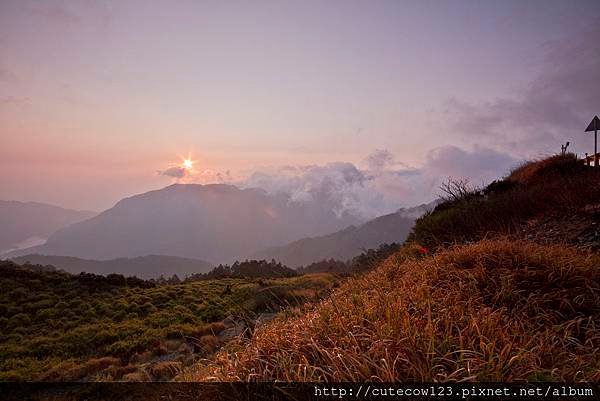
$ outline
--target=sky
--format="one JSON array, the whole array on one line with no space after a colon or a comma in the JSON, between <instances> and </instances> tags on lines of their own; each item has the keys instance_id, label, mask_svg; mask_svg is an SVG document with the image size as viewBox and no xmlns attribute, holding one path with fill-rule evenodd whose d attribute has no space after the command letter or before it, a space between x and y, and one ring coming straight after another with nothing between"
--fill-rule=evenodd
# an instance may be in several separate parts
<instances>
[{"instance_id":1,"label":"sky","mask_svg":"<svg viewBox=\"0 0 600 401\"><path fill-rule=\"evenodd\" d=\"M592 152L594 142L582 132L594 115L600 113L600 1L550 1L190 1L60 1L0 0L0 199L45 202L71 208L102 211L122 198L175 183L230 183L243 187L259 186L270 192L286 191L297 201L307 200L319 190L339 198L340 206L372 216L433 199L442 179L467 177L477 186L498 177L522 161L559 151L562 143L570 140L573 153ZM194 160L193 169L180 169L184 157Z\"/></svg>"}]
</instances>

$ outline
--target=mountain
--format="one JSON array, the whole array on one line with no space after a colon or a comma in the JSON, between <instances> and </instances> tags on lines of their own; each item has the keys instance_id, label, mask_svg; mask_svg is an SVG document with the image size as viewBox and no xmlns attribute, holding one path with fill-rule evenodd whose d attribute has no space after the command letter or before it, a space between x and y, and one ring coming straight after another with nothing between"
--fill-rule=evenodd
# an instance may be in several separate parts
<instances>
[{"instance_id":1,"label":"mountain","mask_svg":"<svg viewBox=\"0 0 600 401\"><path fill-rule=\"evenodd\" d=\"M149 255L169 255L206 260L212 263L228 262L268 247L281 245L302 237L320 235L338 230L351 224L361 223L360 219L347 213L340 216L316 202L292 202L287 195L270 195L262 189L240 189L232 185L216 184L209 185L187 184L175 184L165 188L123 199L112 208L91 219L64 228L51 235L46 244L11 253L7 257L14 257L30 254L59 255L101 260Z\"/></svg>"},{"instance_id":2,"label":"mountain","mask_svg":"<svg viewBox=\"0 0 600 401\"><path fill-rule=\"evenodd\" d=\"M293 267L305 266L309 264L331 258L344 261L352 258L358 255L366 249L376 248L380 245L386 243L402 243L406 238L414 224L415 220L429 210L433 209L437 202L428 203L411 208L401 209L394 213L376 218L359 226L350 226L340 231L327 235L301 239L282 246L269 248L259 252L251 257L258 259L274 259L288 266Z\"/></svg>"},{"instance_id":3,"label":"mountain","mask_svg":"<svg viewBox=\"0 0 600 401\"><path fill-rule=\"evenodd\" d=\"M96 213L89 211L82 211L66 209L59 207L41 203L31 202L6 201L0 200L0 254L13 250L23 248L44 242L48 237L52 233L59 229L80 221L93 217Z\"/></svg>"},{"instance_id":4,"label":"mountain","mask_svg":"<svg viewBox=\"0 0 600 401\"><path fill-rule=\"evenodd\" d=\"M175 274L181 278L194 274L208 272L214 267L209 263L201 260L161 255L151 255L133 258L120 258L102 261L65 256L54 256L31 254L12 259L12 261L20 265L50 265L67 272L76 274L82 272L106 275L113 273L121 274L125 276L136 276L144 279L157 278L161 276L170 277Z\"/></svg>"}]
</instances>

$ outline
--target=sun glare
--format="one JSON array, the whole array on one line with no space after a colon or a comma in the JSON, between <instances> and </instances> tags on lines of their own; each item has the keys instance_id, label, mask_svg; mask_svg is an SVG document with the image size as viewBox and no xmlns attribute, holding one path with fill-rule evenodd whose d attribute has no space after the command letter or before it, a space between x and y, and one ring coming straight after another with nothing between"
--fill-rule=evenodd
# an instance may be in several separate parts
<instances>
[{"instance_id":1,"label":"sun glare","mask_svg":"<svg viewBox=\"0 0 600 401\"><path fill-rule=\"evenodd\" d=\"M194 163L191 159L187 158L185 159L184 159L182 163L182 167L187 170L191 170L193 167L193 163Z\"/></svg>"}]
</instances>

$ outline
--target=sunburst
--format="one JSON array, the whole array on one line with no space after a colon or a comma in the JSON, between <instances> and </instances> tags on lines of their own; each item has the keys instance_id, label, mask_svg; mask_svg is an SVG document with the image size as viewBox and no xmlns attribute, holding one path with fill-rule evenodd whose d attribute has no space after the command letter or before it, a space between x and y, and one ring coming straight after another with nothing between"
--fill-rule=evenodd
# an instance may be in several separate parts
<instances>
[{"instance_id":1,"label":"sunburst","mask_svg":"<svg viewBox=\"0 0 600 401\"><path fill-rule=\"evenodd\" d=\"M193 168L194 161L189 158L185 158L182 163L182 167L186 170L192 170Z\"/></svg>"}]
</instances>

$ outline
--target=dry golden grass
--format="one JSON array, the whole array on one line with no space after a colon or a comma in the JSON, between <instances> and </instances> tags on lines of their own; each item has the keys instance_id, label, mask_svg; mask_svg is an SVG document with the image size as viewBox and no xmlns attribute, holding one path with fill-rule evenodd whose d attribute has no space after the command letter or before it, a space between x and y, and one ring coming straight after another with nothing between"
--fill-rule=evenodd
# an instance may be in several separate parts
<instances>
[{"instance_id":1,"label":"dry golden grass","mask_svg":"<svg viewBox=\"0 0 600 401\"><path fill-rule=\"evenodd\" d=\"M79 364L73 361L65 361L60 363L36 379L39 381L55 381L59 379L65 381L76 381L93 374L113 366L119 366L121 362L118 358L110 357L102 357L100 358L92 358L83 363Z\"/></svg>"},{"instance_id":2,"label":"dry golden grass","mask_svg":"<svg viewBox=\"0 0 600 401\"><path fill-rule=\"evenodd\" d=\"M600 381L600 258L563 246L545 246L499 239L458 246L429 257L407 256L410 252L393 256L369 274L349 280L312 310L297 317L280 318L258 329L249 344L238 342L222 350L211 365L198 365L195 371L181 375L178 380L339 381L373 380L378 381L443 381L454 380L505 381L531 380Z\"/></svg>"},{"instance_id":3,"label":"dry golden grass","mask_svg":"<svg viewBox=\"0 0 600 401\"><path fill-rule=\"evenodd\" d=\"M153 365L149 368L149 372L151 376L156 381L165 381L169 380L176 375L182 370L182 366L181 362L171 361L162 361Z\"/></svg>"},{"instance_id":4,"label":"dry golden grass","mask_svg":"<svg viewBox=\"0 0 600 401\"><path fill-rule=\"evenodd\" d=\"M572 176L587 171L594 171L585 167L582 161L574 154L569 153L564 155L555 155L541 159L526 162L513 170L507 178L510 181L525 184L530 184L546 178L555 179L557 175L567 175Z\"/></svg>"}]
</instances>

